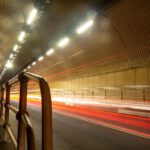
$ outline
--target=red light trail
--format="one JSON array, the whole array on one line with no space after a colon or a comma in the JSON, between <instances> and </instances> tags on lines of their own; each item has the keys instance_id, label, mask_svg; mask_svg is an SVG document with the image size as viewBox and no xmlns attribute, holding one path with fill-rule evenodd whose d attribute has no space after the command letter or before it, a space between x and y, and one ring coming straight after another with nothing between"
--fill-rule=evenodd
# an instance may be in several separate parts
<instances>
[{"instance_id":1,"label":"red light trail","mask_svg":"<svg viewBox=\"0 0 150 150\"><path fill-rule=\"evenodd\" d=\"M80 106L75 105L73 106L66 105L62 103L53 103L53 107L54 111L68 116L73 117L84 120L90 122L95 123L93 124L101 125L115 129L132 134L146 138L150 139L150 118L141 117L137 116L122 114L118 113L114 113L106 111L98 110L92 107Z\"/></svg>"},{"instance_id":2,"label":"red light trail","mask_svg":"<svg viewBox=\"0 0 150 150\"><path fill-rule=\"evenodd\" d=\"M77 103L72 105L68 103L67 104L67 99L65 104L65 102L57 102L53 101L52 105L53 107L53 111L64 115L78 119L79 119L93 123L97 125L100 125L115 129L116 130L117 130L128 133L145 138L150 139L150 118L143 117L139 116L130 115L119 113L101 110L101 108L99 107L94 106L86 104L77 104ZM41 108L41 100L34 99L34 95L33 98L28 99L28 105L31 105L35 107Z\"/></svg>"}]
</instances>

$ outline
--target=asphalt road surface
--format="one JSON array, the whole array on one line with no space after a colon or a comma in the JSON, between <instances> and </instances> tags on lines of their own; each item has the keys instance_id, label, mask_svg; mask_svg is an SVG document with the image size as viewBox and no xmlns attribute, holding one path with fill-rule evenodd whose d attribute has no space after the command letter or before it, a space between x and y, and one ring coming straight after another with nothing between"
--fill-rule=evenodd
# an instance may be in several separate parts
<instances>
[{"instance_id":1,"label":"asphalt road surface","mask_svg":"<svg viewBox=\"0 0 150 150\"><path fill-rule=\"evenodd\" d=\"M134 135L124 132L100 125L101 124L95 124L85 119L74 117L67 115L62 111L55 109L54 108L53 115L53 128L54 146L54 150L150 150L150 140ZM36 146L38 150L41 150L41 113L39 108L37 107L32 106L28 106L31 119L33 126L35 132ZM14 127L16 126L14 122L12 126L12 127L15 131Z\"/></svg>"}]
</instances>

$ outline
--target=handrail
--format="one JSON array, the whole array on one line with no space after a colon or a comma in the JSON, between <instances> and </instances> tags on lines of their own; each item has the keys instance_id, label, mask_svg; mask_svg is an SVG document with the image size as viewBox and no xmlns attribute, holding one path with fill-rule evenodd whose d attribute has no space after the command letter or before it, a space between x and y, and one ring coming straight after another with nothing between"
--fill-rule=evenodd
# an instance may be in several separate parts
<instances>
[{"instance_id":1,"label":"handrail","mask_svg":"<svg viewBox=\"0 0 150 150\"><path fill-rule=\"evenodd\" d=\"M11 105L9 104L7 104L7 107L15 113L16 113L16 115L19 110Z\"/></svg>"},{"instance_id":2,"label":"handrail","mask_svg":"<svg viewBox=\"0 0 150 150\"><path fill-rule=\"evenodd\" d=\"M28 150L32 150L35 149L35 145L34 134L33 130L32 125L27 115L25 114L21 116L23 117L22 118L26 127L27 135L27 142Z\"/></svg>"},{"instance_id":3,"label":"handrail","mask_svg":"<svg viewBox=\"0 0 150 150\"><path fill-rule=\"evenodd\" d=\"M21 73L17 76L16 76L7 82L5 86L6 88L6 94L5 113L4 125L5 131L4 138L6 141L6 131L8 132L9 136L11 139L15 149L20 150L25 150L25 134L27 134L27 144L28 150L35 150L35 145L34 134L32 126L28 116L27 109L27 93L28 81L31 80L38 82L40 88L42 103L42 150L51 150L53 149L52 134L52 105L50 91L48 83L47 83L43 77L30 73ZM10 92L11 86L19 81L20 85L20 92L19 105L19 109L18 109L14 107L10 104ZM9 110L13 111L16 115L18 122L18 134L17 141L16 141L9 126ZM4 88L1 88L0 111L0 116L2 111L4 106L3 107L4 92ZM17 144L17 149L16 146L16 142Z\"/></svg>"},{"instance_id":4,"label":"handrail","mask_svg":"<svg viewBox=\"0 0 150 150\"><path fill-rule=\"evenodd\" d=\"M17 149L17 142L9 126L8 127L7 125L6 130L12 142L14 149Z\"/></svg>"},{"instance_id":5,"label":"handrail","mask_svg":"<svg viewBox=\"0 0 150 150\"><path fill-rule=\"evenodd\" d=\"M52 150L53 145L52 141L52 105L50 92L48 83L45 80L45 79L39 76L35 75L31 73L25 73L25 76L28 77L28 78L38 82L40 87L41 94L42 100L42 150ZM51 149L50 147L51 144ZM51 136L49 136L50 134Z\"/></svg>"},{"instance_id":6,"label":"handrail","mask_svg":"<svg viewBox=\"0 0 150 150\"><path fill-rule=\"evenodd\" d=\"M9 83L7 84L12 85L18 82L18 75L14 77L7 82Z\"/></svg>"}]
</instances>

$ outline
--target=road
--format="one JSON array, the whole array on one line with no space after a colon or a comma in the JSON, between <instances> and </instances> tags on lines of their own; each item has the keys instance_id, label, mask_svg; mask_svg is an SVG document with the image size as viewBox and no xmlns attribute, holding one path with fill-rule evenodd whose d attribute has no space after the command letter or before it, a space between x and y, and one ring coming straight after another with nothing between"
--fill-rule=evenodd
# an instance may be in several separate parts
<instances>
[{"instance_id":1,"label":"road","mask_svg":"<svg viewBox=\"0 0 150 150\"><path fill-rule=\"evenodd\" d=\"M136 135L127 133L128 132L123 132L111 127L111 128L100 123L98 124L94 122L89 120L83 116L78 117L72 113L68 111L60 110L60 107L53 107L53 122L54 150L149 150L150 146L150 140ZM36 106L37 107L30 105L28 106L31 119L35 133L36 141L36 146L38 150L41 150L41 119L41 115L40 108Z\"/></svg>"}]
</instances>

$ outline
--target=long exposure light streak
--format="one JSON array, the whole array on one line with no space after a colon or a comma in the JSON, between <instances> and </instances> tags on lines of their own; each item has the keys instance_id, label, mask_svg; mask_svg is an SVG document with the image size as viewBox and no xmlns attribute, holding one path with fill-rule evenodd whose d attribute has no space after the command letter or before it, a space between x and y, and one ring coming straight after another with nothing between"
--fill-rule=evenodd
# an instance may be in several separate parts
<instances>
[{"instance_id":1,"label":"long exposure light streak","mask_svg":"<svg viewBox=\"0 0 150 150\"><path fill-rule=\"evenodd\" d=\"M97 125L101 125L107 127L124 132L131 134L149 139L150 139L150 118L141 117L139 116L129 115L111 112L102 110L97 107L87 107L87 105L66 105L63 103L57 102L53 102L53 110L61 114L69 116L75 118L79 119L93 123ZM29 96L28 99L28 104L33 106L32 107L42 108L41 107L41 101L39 100L39 96ZM16 99L14 102L16 101L17 103Z\"/></svg>"},{"instance_id":2,"label":"long exposure light streak","mask_svg":"<svg viewBox=\"0 0 150 150\"><path fill-rule=\"evenodd\" d=\"M133 134L147 138L150 138L150 118L138 117L135 116L122 114L109 112L95 109L87 107L75 106L74 107L57 103L53 105L53 107L54 109L62 112L63 113L68 113L71 115L82 118L83 119L93 120L97 122L99 125L104 124L106 124L119 130L121 129L125 132Z\"/></svg>"},{"instance_id":3,"label":"long exposure light streak","mask_svg":"<svg viewBox=\"0 0 150 150\"><path fill-rule=\"evenodd\" d=\"M105 111L100 109L98 106L91 105L90 106L88 105L93 103L89 101L85 102L84 102L80 100L73 100L65 98L63 99L57 98L59 99L53 99L53 107L54 111L57 111L70 116L73 117L87 121L88 120L89 122L93 122L98 125L102 125L108 127L121 131L125 132L142 137L150 139L150 118L148 118L137 116L132 115L122 114L115 112ZM28 95L28 104L34 106L41 108L41 97L38 95ZM19 99L16 97L14 97L14 99ZM70 102L72 102L72 105L70 105ZM32 91L35 92L37 91ZM13 100L16 101L18 100Z\"/></svg>"},{"instance_id":4,"label":"long exposure light streak","mask_svg":"<svg viewBox=\"0 0 150 150\"><path fill-rule=\"evenodd\" d=\"M146 133L139 132L134 130L125 128L117 125L112 125L106 122L100 121L94 120L96 119L81 116L72 114L70 113L65 113L67 112L60 111L56 109L56 110L53 111L62 115L68 116L74 118L82 120L93 124L102 126L117 130L123 132L127 133L141 137L148 139L150 139L150 135Z\"/></svg>"}]
</instances>

